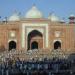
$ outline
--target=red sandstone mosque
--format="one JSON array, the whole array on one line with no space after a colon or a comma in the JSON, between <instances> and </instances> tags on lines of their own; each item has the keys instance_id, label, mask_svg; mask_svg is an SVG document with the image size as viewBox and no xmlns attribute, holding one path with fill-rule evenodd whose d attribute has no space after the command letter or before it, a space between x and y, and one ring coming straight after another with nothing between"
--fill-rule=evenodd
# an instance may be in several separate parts
<instances>
[{"instance_id":1,"label":"red sandstone mosque","mask_svg":"<svg viewBox=\"0 0 75 75\"><path fill-rule=\"evenodd\" d=\"M7 51L9 52L13 50L14 49L16 51L21 51L19 50L23 51L22 50L26 52L30 50L35 51L35 50L39 50L39 54L37 52L37 56L42 53L46 54L46 56L48 52L49 53L54 50L56 53L58 49L59 49L65 53L70 53L75 52L75 17L74 15L70 15L69 18L69 22L67 23L63 20L59 19L59 17L58 17L54 14L53 13L48 16L48 18L45 18L41 11L35 6L33 6L30 10L26 12L26 16L25 14L24 17L19 16L19 14L17 13L15 13L8 18L6 19L8 20L0 22L0 51L2 52ZM36 54L32 55L35 56L36 56Z\"/></svg>"}]
</instances>

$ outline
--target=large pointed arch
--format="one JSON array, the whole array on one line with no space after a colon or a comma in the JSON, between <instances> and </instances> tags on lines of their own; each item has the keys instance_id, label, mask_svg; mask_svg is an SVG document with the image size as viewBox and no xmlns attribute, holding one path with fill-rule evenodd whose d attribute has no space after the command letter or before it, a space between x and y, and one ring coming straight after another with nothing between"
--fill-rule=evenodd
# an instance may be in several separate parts
<instances>
[{"instance_id":1,"label":"large pointed arch","mask_svg":"<svg viewBox=\"0 0 75 75\"><path fill-rule=\"evenodd\" d=\"M34 38L35 36L36 39L35 40L35 41L40 39L37 38L36 37L39 37L42 38L43 36L43 34L37 30L32 30L28 35L27 39L29 39L27 41L28 45L27 43L28 50L32 48L31 46L31 42L32 38ZM42 40L43 42L43 39ZM42 42L42 44L43 44L43 43ZM38 48L39 48L39 47L38 46Z\"/></svg>"}]
</instances>

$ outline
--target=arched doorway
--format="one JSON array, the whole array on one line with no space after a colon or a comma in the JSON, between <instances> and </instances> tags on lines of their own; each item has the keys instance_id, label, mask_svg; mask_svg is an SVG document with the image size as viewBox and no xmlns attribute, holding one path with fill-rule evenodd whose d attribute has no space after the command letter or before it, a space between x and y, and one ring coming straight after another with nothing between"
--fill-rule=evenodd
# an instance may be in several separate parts
<instances>
[{"instance_id":1,"label":"arched doorway","mask_svg":"<svg viewBox=\"0 0 75 75\"><path fill-rule=\"evenodd\" d=\"M61 42L57 41L54 43L54 49L58 49L61 48Z\"/></svg>"},{"instance_id":2,"label":"arched doorway","mask_svg":"<svg viewBox=\"0 0 75 75\"><path fill-rule=\"evenodd\" d=\"M37 30L35 30L31 31L28 35L27 46L28 50L32 49L36 47L37 46L36 45L38 46L37 48L39 48L40 46L39 46L40 43L43 44L43 37L42 33ZM34 43L31 43L32 39L34 41L38 40L39 41L41 41L39 42L38 45L37 44L38 43L33 42ZM33 45L31 46L31 44L35 44L35 45ZM34 46L35 46L35 47L31 47ZM41 45L41 47L43 46ZM39 39L40 38L42 39Z\"/></svg>"},{"instance_id":3,"label":"arched doorway","mask_svg":"<svg viewBox=\"0 0 75 75\"><path fill-rule=\"evenodd\" d=\"M9 44L9 51L13 49L16 49L16 42L14 41L10 41Z\"/></svg>"},{"instance_id":4,"label":"arched doorway","mask_svg":"<svg viewBox=\"0 0 75 75\"><path fill-rule=\"evenodd\" d=\"M35 41L31 43L31 49L38 49L38 42Z\"/></svg>"}]
</instances>

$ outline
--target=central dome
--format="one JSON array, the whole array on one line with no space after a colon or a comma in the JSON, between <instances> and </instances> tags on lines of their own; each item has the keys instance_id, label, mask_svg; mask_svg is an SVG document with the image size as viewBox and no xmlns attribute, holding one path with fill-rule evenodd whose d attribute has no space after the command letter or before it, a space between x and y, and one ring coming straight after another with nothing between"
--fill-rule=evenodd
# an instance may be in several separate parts
<instances>
[{"instance_id":1,"label":"central dome","mask_svg":"<svg viewBox=\"0 0 75 75\"><path fill-rule=\"evenodd\" d=\"M25 18L42 18L43 16L41 12L42 11L40 11L35 7L37 6L32 6L32 8L26 13Z\"/></svg>"}]
</instances>

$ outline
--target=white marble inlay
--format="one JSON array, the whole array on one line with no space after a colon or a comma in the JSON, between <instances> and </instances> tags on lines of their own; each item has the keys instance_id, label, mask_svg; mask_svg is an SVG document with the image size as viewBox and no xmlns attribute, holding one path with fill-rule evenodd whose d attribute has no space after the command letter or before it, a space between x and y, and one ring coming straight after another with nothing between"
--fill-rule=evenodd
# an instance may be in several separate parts
<instances>
[{"instance_id":1,"label":"white marble inlay","mask_svg":"<svg viewBox=\"0 0 75 75\"><path fill-rule=\"evenodd\" d=\"M23 49L26 45L25 44L25 34L27 39L27 34L28 36L29 32L31 32L31 31L36 29L42 33L44 32L43 28L42 27L45 27L46 31L47 32L43 34L47 35L44 37L46 37L45 41L47 42L45 44L47 48L48 46L48 24L45 23L45 24L40 23L42 24L38 23L32 23L34 24L30 23L23 23L22 26L22 47ZM27 28L27 33L25 33L25 28ZM36 27L41 27L40 29ZM32 29L32 27L33 27L33 28ZM34 27L35 27L35 28L34 29Z\"/></svg>"}]
</instances>

